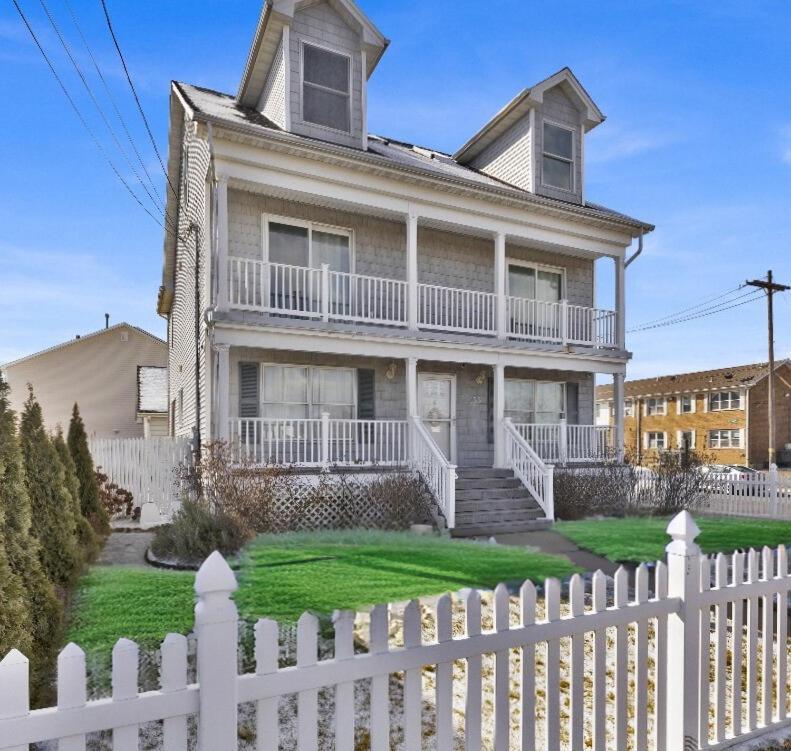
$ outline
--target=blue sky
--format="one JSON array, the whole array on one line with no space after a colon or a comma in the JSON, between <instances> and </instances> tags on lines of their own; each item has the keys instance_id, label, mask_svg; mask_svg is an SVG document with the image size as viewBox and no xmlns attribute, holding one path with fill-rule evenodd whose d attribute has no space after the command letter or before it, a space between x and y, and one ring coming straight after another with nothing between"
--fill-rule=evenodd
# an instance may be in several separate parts
<instances>
[{"instance_id":1,"label":"blue sky","mask_svg":"<svg viewBox=\"0 0 791 751\"><path fill-rule=\"evenodd\" d=\"M783 2L576 2L558 3L364 0L362 6L392 42L369 86L370 131L453 151L519 90L569 64L608 117L586 140L587 198L655 223L658 229L646 239L644 255L628 270L628 326L684 309L772 269L780 281L791 282L791 64L787 44L791 5ZM80 126L8 1L0 5L0 197L0 363L103 326L104 312L164 335L164 322L154 311L160 281L162 232L127 195ZM113 20L161 150L166 150L169 80L178 79L226 91L235 91L261 5L258 0L137 2L108 0ZM629 336L631 377L721 366L766 358L765 307L762 301L692 322ZM106 33L98 0L70 0L154 175L160 174ZM19 0L96 132L109 144L37 1ZM791 357L791 292L777 300L777 355ZM47 3L87 69L89 64L62 0ZM599 304L608 307L612 299L612 265L602 260L597 271Z\"/></svg>"}]
</instances>

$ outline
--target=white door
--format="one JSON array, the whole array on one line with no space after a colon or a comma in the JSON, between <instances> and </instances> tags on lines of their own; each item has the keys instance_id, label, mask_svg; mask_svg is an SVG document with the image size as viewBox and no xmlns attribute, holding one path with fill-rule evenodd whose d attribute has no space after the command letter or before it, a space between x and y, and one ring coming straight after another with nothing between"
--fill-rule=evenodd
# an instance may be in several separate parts
<instances>
[{"instance_id":1,"label":"white door","mask_svg":"<svg viewBox=\"0 0 791 751\"><path fill-rule=\"evenodd\" d=\"M454 375L419 374L419 414L426 428L439 448L451 462L455 462L456 447L455 424L456 415L455 410L455 391L456 381Z\"/></svg>"}]
</instances>

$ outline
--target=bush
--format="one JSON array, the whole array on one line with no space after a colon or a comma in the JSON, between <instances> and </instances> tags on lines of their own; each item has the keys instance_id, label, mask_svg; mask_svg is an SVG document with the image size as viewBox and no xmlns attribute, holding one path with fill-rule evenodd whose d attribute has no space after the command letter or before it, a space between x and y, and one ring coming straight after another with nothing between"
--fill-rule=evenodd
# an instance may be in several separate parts
<instances>
[{"instance_id":1,"label":"bush","mask_svg":"<svg viewBox=\"0 0 791 751\"><path fill-rule=\"evenodd\" d=\"M638 512L638 500L636 495L637 479L637 471L634 466L613 461L609 461L599 467L565 468L561 470L556 470L554 476L554 508L556 518L566 521L575 520L597 515L619 517Z\"/></svg>"},{"instance_id":2,"label":"bush","mask_svg":"<svg viewBox=\"0 0 791 751\"><path fill-rule=\"evenodd\" d=\"M108 518L114 518L118 516L129 518L133 517L135 510L133 494L127 490L110 481L108 476L101 471L101 467L97 467L95 473L96 481L99 488L99 496L100 502Z\"/></svg>"},{"instance_id":3,"label":"bush","mask_svg":"<svg viewBox=\"0 0 791 751\"><path fill-rule=\"evenodd\" d=\"M100 502L99 487L96 479L93 461L89 448L84 424L80 415L78 406L75 402L68 432L67 443L74 462L79 486L81 510L83 515L89 522L97 534L101 537L106 537L110 531L108 517Z\"/></svg>"},{"instance_id":4,"label":"bush","mask_svg":"<svg viewBox=\"0 0 791 751\"><path fill-rule=\"evenodd\" d=\"M174 515L170 524L157 528L151 547L152 552L159 558L172 559L189 564L199 564L214 551L219 550L225 556L235 554L253 535L226 513L211 508L201 499L185 499Z\"/></svg>"},{"instance_id":5,"label":"bush","mask_svg":"<svg viewBox=\"0 0 791 751\"><path fill-rule=\"evenodd\" d=\"M710 456L696 452L676 452L664 451L655 456L649 466L649 470L637 485L641 505L657 515L672 515L683 510L694 510L702 501L705 489L706 476L701 470L703 465L710 463Z\"/></svg>"}]
</instances>

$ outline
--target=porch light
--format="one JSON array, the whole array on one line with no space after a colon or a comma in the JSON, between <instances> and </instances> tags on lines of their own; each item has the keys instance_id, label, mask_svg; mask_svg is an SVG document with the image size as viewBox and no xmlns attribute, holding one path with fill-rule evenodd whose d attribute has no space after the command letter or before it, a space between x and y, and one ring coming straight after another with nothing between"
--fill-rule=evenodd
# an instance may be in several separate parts
<instances>
[{"instance_id":1,"label":"porch light","mask_svg":"<svg viewBox=\"0 0 791 751\"><path fill-rule=\"evenodd\" d=\"M475 379L476 384L481 385L485 383L487 376L487 375L486 371L481 371Z\"/></svg>"},{"instance_id":2,"label":"porch light","mask_svg":"<svg viewBox=\"0 0 791 751\"><path fill-rule=\"evenodd\" d=\"M396 368L397 366L395 362L391 362L388 367L385 373L386 378L391 381L395 378L396 374Z\"/></svg>"}]
</instances>

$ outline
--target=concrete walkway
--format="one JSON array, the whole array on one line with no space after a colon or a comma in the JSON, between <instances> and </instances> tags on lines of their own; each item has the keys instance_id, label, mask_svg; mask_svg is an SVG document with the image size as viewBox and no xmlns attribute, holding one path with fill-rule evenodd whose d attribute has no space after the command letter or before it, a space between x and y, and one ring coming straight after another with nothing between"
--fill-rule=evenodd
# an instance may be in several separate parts
<instances>
[{"instance_id":1,"label":"concrete walkway","mask_svg":"<svg viewBox=\"0 0 791 751\"><path fill-rule=\"evenodd\" d=\"M609 576L613 575L619 566L608 559L580 549L571 541L559 533L549 530L495 535L495 539L499 544L525 547L529 547L543 553L565 556L573 563L587 571L592 572L599 569Z\"/></svg>"},{"instance_id":2,"label":"concrete walkway","mask_svg":"<svg viewBox=\"0 0 791 751\"><path fill-rule=\"evenodd\" d=\"M97 561L97 565L147 565L145 559L145 552L153 538L153 532L122 532L118 531L112 533L107 540L103 549Z\"/></svg>"}]
</instances>

